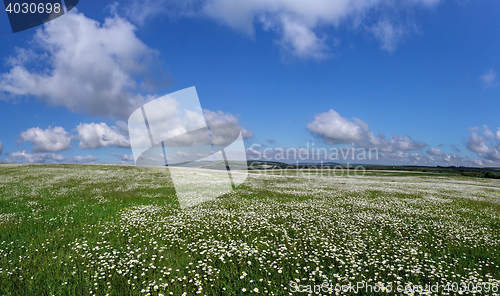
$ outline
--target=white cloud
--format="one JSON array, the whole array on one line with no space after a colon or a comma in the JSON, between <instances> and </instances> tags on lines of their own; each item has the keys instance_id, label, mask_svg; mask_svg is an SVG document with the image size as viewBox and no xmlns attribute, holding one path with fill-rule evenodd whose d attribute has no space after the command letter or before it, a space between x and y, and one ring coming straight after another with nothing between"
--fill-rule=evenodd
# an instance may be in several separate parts
<instances>
[{"instance_id":1,"label":"white cloud","mask_svg":"<svg viewBox=\"0 0 500 296\"><path fill-rule=\"evenodd\" d=\"M130 22L117 16L107 18L103 24L86 17L74 9L71 13L46 24L42 28L37 30L32 43L40 54L36 54L32 51L20 49L16 57L9 58L7 64L11 66L10 71L0 75L0 92L6 93L9 97L32 96L51 105L64 106L73 112L87 112L93 115L126 118L149 98L141 95L137 92L142 83L137 80L138 75L149 77L158 57L158 52L149 48L135 35L135 27ZM33 65L45 65L43 70L28 67L31 61Z\"/></svg>"},{"instance_id":2,"label":"white cloud","mask_svg":"<svg viewBox=\"0 0 500 296\"><path fill-rule=\"evenodd\" d=\"M393 152L380 152L379 154L382 159L406 159L409 157L409 153L401 151L397 151Z\"/></svg>"},{"instance_id":3,"label":"white cloud","mask_svg":"<svg viewBox=\"0 0 500 296\"><path fill-rule=\"evenodd\" d=\"M175 154L176 157L179 158L186 158L192 156L189 154L181 151L177 151Z\"/></svg>"},{"instance_id":4,"label":"white cloud","mask_svg":"<svg viewBox=\"0 0 500 296\"><path fill-rule=\"evenodd\" d=\"M428 154L440 157L445 157L446 155L445 153L440 150L441 149L431 147L427 152Z\"/></svg>"},{"instance_id":5,"label":"white cloud","mask_svg":"<svg viewBox=\"0 0 500 296\"><path fill-rule=\"evenodd\" d=\"M453 165L458 165L462 163L462 160L463 158L455 154L451 155L445 155L443 158L444 161L448 163L455 164Z\"/></svg>"},{"instance_id":6,"label":"white cloud","mask_svg":"<svg viewBox=\"0 0 500 296\"><path fill-rule=\"evenodd\" d=\"M180 157L171 149L178 149L183 146L189 154L196 156L197 152L206 153L205 149L212 150L210 144L217 146L226 146L238 139L240 132L244 139L253 138L254 136L250 130L242 127L238 117L228 112L218 111L202 110L197 100L195 104L184 101L179 103L174 97L166 96L149 103L144 106L145 112L151 133L151 140L140 109L133 113L129 122L129 133L132 144L132 149L135 159L148 150L151 146L151 142L158 143L161 141L165 148L168 158L169 164L173 160L168 157ZM211 130L207 130L207 124ZM197 149L202 149L199 151L192 151ZM148 157L143 158L146 162Z\"/></svg>"},{"instance_id":7,"label":"white cloud","mask_svg":"<svg viewBox=\"0 0 500 296\"><path fill-rule=\"evenodd\" d=\"M485 160L488 160L493 161L497 163L497 165L500 164L500 145L496 145L496 146L491 148L490 152L480 155L481 156L485 158Z\"/></svg>"},{"instance_id":8,"label":"white cloud","mask_svg":"<svg viewBox=\"0 0 500 296\"><path fill-rule=\"evenodd\" d=\"M384 152L391 157L389 153L394 153L398 151L409 151L420 150L428 145L423 142L418 142L407 136L401 137L394 134L389 140L380 132L376 137L369 128L369 125L361 119L355 118L348 120L332 109L330 111L320 114L315 117L313 122L310 123L305 127L315 135L322 139L325 143L330 145L346 143L355 143L356 147L367 149L373 148L377 148L379 152ZM395 158L401 155L394 155Z\"/></svg>"},{"instance_id":9,"label":"white cloud","mask_svg":"<svg viewBox=\"0 0 500 296\"><path fill-rule=\"evenodd\" d=\"M467 139L466 146L468 150L478 153L487 153L491 150L486 139L474 131L471 131L471 136Z\"/></svg>"},{"instance_id":10,"label":"white cloud","mask_svg":"<svg viewBox=\"0 0 500 296\"><path fill-rule=\"evenodd\" d=\"M100 158L90 155L86 156L74 156L70 157L69 162L72 163L92 163L98 160Z\"/></svg>"},{"instance_id":11,"label":"white cloud","mask_svg":"<svg viewBox=\"0 0 500 296\"><path fill-rule=\"evenodd\" d=\"M238 1L228 0L187 0L183 1L147 0L148 5L140 1L134 1L134 10L130 9L131 14L139 24L149 17L165 11L178 15L209 17L236 30L253 37L255 30L255 25L260 25L265 30L274 32L279 36L276 42L287 53L303 59L322 59L329 56L329 48L327 41L332 40L332 44L336 47L335 37L327 36L318 36L321 29L332 26L337 27L343 24L354 24L354 27L366 27L382 41L382 48L393 51L400 39L408 30L401 26L395 26L390 22L381 21L374 25L370 23L373 15L382 15L389 11L393 14L403 13L414 8L432 8L438 4L440 0L416 0L406 1L401 5L397 5L391 0L299 0L242 0ZM364 22L366 26L358 26Z\"/></svg>"},{"instance_id":12,"label":"white cloud","mask_svg":"<svg viewBox=\"0 0 500 296\"><path fill-rule=\"evenodd\" d=\"M401 151L391 152L383 152L379 153L381 162L388 162L392 164L400 164L423 165L427 165L434 166L438 164L453 165L457 166L462 165L467 165L470 163L464 163L463 158L455 154L451 155L445 154L440 150L436 148L432 148L427 151L428 154L434 155L432 156L428 155L424 155L417 153L410 153Z\"/></svg>"},{"instance_id":13,"label":"white cloud","mask_svg":"<svg viewBox=\"0 0 500 296\"><path fill-rule=\"evenodd\" d=\"M250 148L246 148L245 152L248 160L260 160L259 156L261 156L262 152L258 149L252 148L254 147L248 147Z\"/></svg>"},{"instance_id":14,"label":"white cloud","mask_svg":"<svg viewBox=\"0 0 500 296\"><path fill-rule=\"evenodd\" d=\"M464 158L455 154L451 155L443 153L436 153L437 155L423 155L419 153L412 153L400 151L394 152L383 152L379 153L379 157L380 163L394 164L398 164L425 165L429 166L442 165L453 165L457 166L466 165L470 165L470 162L464 162Z\"/></svg>"},{"instance_id":15,"label":"white cloud","mask_svg":"<svg viewBox=\"0 0 500 296\"><path fill-rule=\"evenodd\" d=\"M356 118L349 120L343 117L338 113L332 109L327 112L315 116L314 121L308 124L306 128L319 137L327 144L356 143L368 138L368 134L367 124Z\"/></svg>"},{"instance_id":16,"label":"white cloud","mask_svg":"<svg viewBox=\"0 0 500 296\"><path fill-rule=\"evenodd\" d=\"M82 123L76 127L77 133L80 140L79 147L82 149L94 149L98 148L103 147L115 146L123 148L129 148L130 146L129 140L120 132L120 128L115 126L111 127L104 123L94 123L84 124Z\"/></svg>"},{"instance_id":17,"label":"white cloud","mask_svg":"<svg viewBox=\"0 0 500 296\"><path fill-rule=\"evenodd\" d=\"M484 135L488 138L494 138L495 136L492 131L491 131L487 125L483 125L483 131Z\"/></svg>"},{"instance_id":18,"label":"white cloud","mask_svg":"<svg viewBox=\"0 0 500 296\"><path fill-rule=\"evenodd\" d=\"M495 163L500 165L500 146L497 130L497 139L495 136L488 127L489 126L484 125L482 129L475 127L470 128L469 130L471 133L470 137L466 140L466 147L471 151L476 152L479 156L483 158L483 163L491 164ZM480 135L481 131L484 136ZM495 143L495 139L497 140Z\"/></svg>"},{"instance_id":19,"label":"white cloud","mask_svg":"<svg viewBox=\"0 0 500 296\"><path fill-rule=\"evenodd\" d=\"M428 165L433 164L435 163L435 159L431 156L426 156L415 153L411 154L409 154L407 160L408 162L409 160L410 164L417 165Z\"/></svg>"},{"instance_id":20,"label":"white cloud","mask_svg":"<svg viewBox=\"0 0 500 296\"><path fill-rule=\"evenodd\" d=\"M128 124L125 122L120 120L116 122L115 125L118 131L123 134L127 134L129 133Z\"/></svg>"},{"instance_id":21,"label":"white cloud","mask_svg":"<svg viewBox=\"0 0 500 296\"><path fill-rule=\"evenodd\" d=\"M414 140L410 139L412 138L408 136L401 137L394 134L389 142L389 145L393 148L390 150L399 150L397 149L404 151L412 151L419 150L427 146L427 144L423 142L418 142Z\"/></svg>"},{"instance_id":22,"label":"white cloud","mask_svg":"<svg viewBox=\"0 0 500 296\"><path fill-rule=\"evenodd\" d=\"M20 66L24 65L24 64L33 59L36 58L36 54L32 51L33 50L16 47L15 50L16 54L15 56L11 56L6 58L6 65L11 67Z\"/></svg>"},{"instance_id":23,"label":"white cloud","mask_svg":"<svg viewBox=\"0 0 500 296\"><path fill-rule=\"evenodd\" d=\"M489 69L489 70L479 77L482 81L485 87L493 87L498 86L497 78L497 74L493 69Z\"/></svg>"},{"instance_id":24,"label":"white cloud","mask_svg":"<svg viewBox=\"0 0 500 296\"><path fill-rule=\"evenodd\" d=\"M71 143L70 145L71 138L67 132L61 127L50 127L44 130L38 127L34 128L31 128L21 134L20 136L25 142L29 141L34 143L33 152L57 152L69 149L71 148Z\"/></svg>"},{"instance_id":25,"label":"white cloud","mask_svg":"<svg viewBox=\"0 0 500 296\"><path fill-rule=\"evenodd\" d=\"M208 125L215 124L226 124L239 125L239 121L237 117L232 114L228 112L224 112L219 110L215 112L204 108L203 112L205 117L205 119Z\"/></svg>"},{"instance_id":26,"label":"white cloud","mask_svg":"<svg viewBox=\"0 0 500 296\"><path fill-rule=\"evenodd\" d=\"M3 153L3 147L4 147L2 142L0 140L0 155L4 154Z\"/></svg>"},{"instance_id":27,"label":"white cloud","mask_svg":"<svg viewBox=\"0 0 500 296\"><path fill-rule=\"evenodd\" d=\"M482 160L475 159L474 160L470 160L469 162L469 166L485 166L484 162L480 161Z\"/></svg>"},{"instance_id":28,"label":"white cloud","mask_svg":"<svg viewBox=\"0 0 500 296\"><path fill-rule=\"evenodd\" d=\"M255 144L245 150L249 160L263 160L284 162L288 163L303 162L311 163L323 161L324 162L331 162L344 163L349 162L354 163L391 164L433 165L445 162L432 156L427 156L420 153L411 153L407 151L382 151L372 148L365 148L349 145L342 147L325 147L317 146L315 147L308 142L307 147L289 148L264 148L265 146L259 144Z\"/></svg>"},{"instance_id":29,"label":"white cloud","mask_svg":"<svg viewBox=\"0 0 500 296\"><path fill-rule=\"evenodd\" d=\"M204 115L207 125L218 124L229 124L237 126L240 128L243 139L248 139L255 138L251 130L242 127L238 118L232 114L228 112L224 112L219 110L215 112L207 109L203 110Z\"/></svg>"},{"instance_id":30,"label":"white cloud","mask_svg":"<svg viewBox=\"0 0 500 296\"><path fill-rule=\"evenodd\" d=\"M17 152L6 154L7 158L4 159L5 162L12 163L16 162L39 163L44 163L49 160L60 162L64 161L66 159L63 155L51 153L33 153L35 154L26 153L26 151L21 151L23 152Z\"/></svg>"},{"instance_id":31,"label":"white cloud","mask_svg":"<svg viewBox=\"0 0 500 296\"><path fill-rule=\"evenodd\" d=\"M499 140L500 140L500 126L497 130L496 135L496 139Z\"/></svg>"},{"instance_id":32,"label":"white cloud","mask_svg":"<svg viewBox=\"0 0 500 296\"><path fill-rule=\"evenodd\" d=\"M50 127L44 130L38 127L29 129L19 135L24 142L29 141L34 143L33 152L57 152L69 149L71 148L70 140L80 139L79 147L83 149L92 149L113 146L124 148L129 148L130 144L128 139L125 135L127 132L127 125L120 121L117 121L115 126L109 126L105 123L81 123L75 128L76 134L70 134L61 127Z\"/></svg>"},{"instance_id":33,"label":"white cloud","mask_svg":"<svg viewBox=\"0 0 500 296\"><path fill-rule=\"evenodd\" d=\"M134 160L133 155L121 154L119 154L111 152L110 154L117 157L118 158L122 161L125 162L133 162Z\"/></svg>"},{"instance_id":34,"label":"white cloud","mask_svg":"<svg viewBox=\"0 0 500 296\"><path fill-rule=\"evenodd\" d=\"M206 122L200 105L193 88L184 91L191 92L190 97L179 101L175 96L167 95L148 103L144 107L145 115L149 124L149 128L153 142L158 143L163 140L166 146L181 146L185 145L189 146L201 143L208 139L208 132L203 132L198 129L206 128ZM132 140L133 150L142 149L149 147L151 140L145 125L141 109L139 109L133 113L129 119L129 134Z\"/></svg>"},{"instance_id":35,"label":"white cloud","mask_svg":"<svg viewBox=\"0 0 500 296\"><path fill-rule=\"evenodd\" d=\"M304 59L311 58L319 60L327 57L328 47L325 43L326 38L320 38L309 28L300 22L284 15L281 20L282 32L282 38L278 42L285 50L293 55Z\"/></svg>"},{"instance_id":36,"label":"white cloud","mask_svg":"<svg viewBox=\"0 0 500 296\"><path fill-rule=\"evenodd\" d=\"M373 34L381 43L381 48L390 52L394 51L401 40L406 34L408 34L407 30L401 25L396 26L386 19L382 19L376 24L370 27L369 29Z\"/></svg>"}]
</instances>

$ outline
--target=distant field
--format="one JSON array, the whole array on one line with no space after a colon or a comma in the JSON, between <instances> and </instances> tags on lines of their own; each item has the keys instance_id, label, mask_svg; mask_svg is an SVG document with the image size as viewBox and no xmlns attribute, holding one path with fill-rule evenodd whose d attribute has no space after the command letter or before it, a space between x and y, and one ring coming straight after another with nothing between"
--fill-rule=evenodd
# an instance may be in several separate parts
<instances>
[{"instance_id":1,"label":"distant field","mask_svg":"<svg viewBox=\"0 0 500 296\"><path fill-rule=\"evenodd\" d=\"M133 166L101 165L4 165L0 166L0 295L244 295L256 293L274 295L380 295L365 286L391 288L394 295L398 285L409 292L420 285L438 285L436 294L453 295L458 294L499 295L500 284L500 180L457 176L444 176L431 173L369 172L363 177L322 175L315 171L299 175L252 171L246 183L232 193L188 209L180 210L168 172L145 171ZM364 288L352 289L362 284Z\"/></svg>"}]
</instances>

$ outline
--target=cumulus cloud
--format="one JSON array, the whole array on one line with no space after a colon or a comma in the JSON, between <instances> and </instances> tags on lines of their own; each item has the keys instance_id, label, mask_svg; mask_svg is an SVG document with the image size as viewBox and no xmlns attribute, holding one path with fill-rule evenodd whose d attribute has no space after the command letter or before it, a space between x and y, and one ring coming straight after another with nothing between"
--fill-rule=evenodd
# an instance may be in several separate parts
<instances>
[{"instance_id":1,"label":"cumulus cloud","mask_svg":"<svg viewBox=\"0 0 500 296\"><path fill-rule=\"evenodd\" d=\"M490 148L487 140L476 132L475 131L471 131L471 136L467 139L466 146L468 150L478 153L486 153L490 151Z\"/></svg>"},{"instance_id":2,"label":"cumulus cloud","mask_svg":"<svg viewBox=\"0 0 500 296\"><path fill-rule=\"evenodd\" d=\"M3 153L3 144L0 140L0 155L4 154Z\"/></svg>"},{"instance_id":3,"label":"cumulus cloud","mask_svg":"<svg viewBox=\"0 0 500 296\"><path fill-rule=\"evenodd\" d=\"M105 20L103 24L89 18L73 9L71 13L46 24L42 28L37 30L32 43L36 51L20 49L15 57L11 57L6 61L11 70L0 75L0 94L3 92L7 98L26 96L33 96L42 101L55 106L63 106L74 112L83 112L98 116L111 116L126 118L137 108L150 98L140 95L138 90L148 82L138 80L139 75L146 77L150 76L158 59L158 52L145 45L135 34L136 28L128 21L115 15Z\"/></svg>"},{"instance_id":4,"label":"cumulus cloud","mask_svg":"<svg viewBox=\"0 0 500 296\"><path fill-rule=\"evenodd\" d=\"M401 164L421 165L425 165L434 166L438 164L453 165L457 166L462 165L471 165L468 163L464 162L464 158L456 154L450 155L443 152L436 148L432 148L427 151L427 153L432 155L423 155L419 153L413 153L401 151L391 152L379 152L379 159L382 163Z\"/></svg>"},{"instance_id":5,"label":"cumulus cloud","mask_svg":"<svg viewBox=\"0 0 500 296\"><path fill-rule=\"evenodd\" d=\"M498 130L497 133L497 137L492 133L488 126L484 125L483 128L473 127L468 130L472 133L466 141L466 146L468 150L475 152L481 157L483 158L483 162L491 164L494 162L500 162L500 144L498 141Z\"/></svg>"},{"instance_id":6,"label":"cumulus cloud","mask_svg":"<svg viewBox=\"0 0 500 296\"><path fill-rule=\"evenodd\" d=\"M463 158L455 154L451 155L445 155L443 158L444 161L448 163L455 164L455 165L458 164L462 163Z\"/></svg>"},{"instance_id":7,"label":"cumulus cloud","mask_svg":"<svg viewBox=\"0 0 500 296\"><path fill-rule=\"evenodd\" d=\"M485 162L484 162L480 160L471 160L467 162L468 166L485 166L489 163Z\"/></svg>"},{"instance_id":8,"label":"cumulus cloud","mask_svg":"<svg viewBox=\"0 0 500 296\"><path fill-rule=\"evenodd\" d=\"M319 60L328 57L328 47L325 43L326 37L319 38L314 31L309 28L302 23L300 21L288 16L282 16L281 20L280 20L282 32L282 37L277 43L286 51L297 57L305 59L311 58Z\"/></svg>"},{"instance_id":9,"label":"cumulus cloud","mask_svg":"<svg viewBox=\"0 0 500 296\"><path fill-rule=\"evenodd\" d=\"M315 116L313 122L309 123L306 127L312 134L320 138L326 144L330 145L343 144L353 144L353 146L340 148L344 150L354 149L360 153L376 154L377 160L405 163L420 164L429 164L436 160L430 156L424 156L417 153L409 153L409 151L418 151L427 146L426 142L417 141L408 136L402 136L394 135L388 139L381 133L375 136L373 132L369 129L369 125L361 119L353 118L350 120L343 117L332 109L329 111ZM255 151L251 151L248 153L255 153Z\"/></svg>"},{"instance_id":10,"label":"cumulus cloud","mask_svg":"<svg viewBox=\"0 0 500 296\"><path fill-rule=\"evenodd\" d=\"M130 148L130 143L126 136L121 133L119 127L114 126L110 127L105 123L94 123L84 124L82 123L75 128L78 134L78 139L80 139L79 146L82 149L97 149L95 148L114 146L124 148Z\"/></svg>"},{"instance_id":11,"label":"cumulus cloud","mask_svg":"<svg viewBox=\"0 0 500 296\"><path fill-rule=\"evenodd\" d=\"M493 69L489 69L489 70L479 77L485 87L493 87L498 86L497 75L497 74Z\"/></svg>"},{"instance_id":12,"label":"cumulus cloud","mask_svg":"<svg viewBox=\"0 0 500 296\"><path fill-rule=\"evenodd\" d=\"M376 136L370 131L366 140L356 144L356 146L366 149L377 149L378 153L382 159L395 159L409 162L412 164L429 164L436 160L433 157L421 155L417 153L409 153L409 151L418 151L427 146L427 143L420 141L413 140L410 136L402 136L394 135L388 140L381 132Z\"/></svg>"},{"instance_id":13,"label":"cumulus cloud","mask_svg":"<svg viewBox=\"0 0 500 296\"><path fill-rule=\"evenodd\" d=\"M480 156L487 160L493 161L497 163L500 162L500 145L496 145L496 146L491 148L491 149L488 153L480 154Z\"/></svg>"},{"instance_id":14,"label":"cumulus cloud","mask_svg":"<svg viewBox=\"0 0 500 296\"><path fill-rule=\"evenodd\" d=\"M145 109L152 137L155 142L163 141L164 147L188 147L200 145L214 145L221 146L228 145L237 139L240 133L244 139L249 139L254 137L252 131L243 127L240 122L239 117L227 112L219 111L213 111L205 109L201 112L186 110L182 107L175 105L176 101L167 99L160 102L154 101L145 105ZM149 147L151 142L145 125L135 124L136 121L140 122L143 120L141 110L133 115L134 119L130 123L129 130L132 141L132 148L144 151ZM206 129L207 125L210 127L210 132ZM164 112L168 109L168 113ZM154 102L155 106L151 105Z\"/></svg>"},{"instance_id":15,"label":"cumulus cloud","mask_svg":"<svg viewBox=\"0 0 500 296\"><path fill-rule=\"evenodd\" d=\"M117 157L119 159L124 162L130 162L134 161L133 155L121 154L119 154L111 152L110 154Z\"/></svg>"},{"instance_id":16,"label":"cumulus cloud","mask_svg":"<svg viewBox=\"0 0 500 296\"><path fill-rule=\"evenodd\" d=\"M237 126L240 128L243 139L248 139L255 138L251 130L243 128L240 123L239 119L234 115L228 112L224 112L219 110L215 112L207 109L203 110L204 115L207 125L218 124L229 124Z\"/></svg>"},{"instance_id":17,"label":"cumulus cloud","mask_svg":"<svg viewBox=\"0 0 500 296\"><path fill-rule=\"evenodd\" d=\"M403 163L408 163L414 165L434 165L436 161L435 157L422 155L415 153L407 153L407 158L403 159Z\"/></svg>"},{"instance_id":18,"label":"cumulus cloud","mask_svg":"<svg viewBox=\"0 0 500 296\"><path fill-rule=\"evenodd\" d=\"M464 164L463 160L464 159L456 154L451 155L447 154L440 150L441 149L431 147L431 148L427 150L427 153L434 156L439 158L433 158L434 163L435 162L443 162L449 165L462 165Z\"/></svg>"},{"instance_id":19,"label":"cumulus cloud","mask_svg":"<svg viewBox=\"0 0 500 296\"><path fill-rule=\"evenodd\" d=\"M90 155L86 156L74 156L70 157L69 162L72 163L92 163L98 160L100 158Z\"/></svg>"},{"instance_id":20,"label":"cumulus cloud","mask_svg":"<svg viewBox=\"0 0 500 296\"><path fill-rule=\"evenodd\" d=\"M331 145L336 144L360 142L368 137L368 125L359 119L355 118L349 120L343 117L337 112L332 109L327 112L316 115L313 122L309 123L306 127L311 133L319 137L327 144Z\"/></svg>"},{"instance_id":21,"label":"cumulus cloud","mask_svg":"<svg viewBox=\"0 0 500 296\"><path fill-rule=\"evenodd\" d=\"M6 154L7 158L4 159L5 162L12 163L18 162L35 163L44 163L50 160L58 162L61 162L67 159L63 155L51 153L36 153L30 154L25 151L19 152L10 153Z\"/></svg>"},{"instance_id":22,"label":"cumulus cloud","mask_svg":"<svg viewBox=\"0 0 500 296\"><path fill-rule=\"evenodd\" d=\"M71 148L71 143L70 145L71 138L64 128L60 127L50 127L44 130L38 127L34 128L31 128L21 134L20 136L25 142L29 141L34 143L33 152L57 152L69 149Z\"/></svg>"},{"instance_id":23,"label":"cumulus cloud","mask_svg":"<svg viewBox=\"0 0 500 296\"><path fill-rule=\"evenodd\" d=\"M428 154L440 157L443 157L447 155L439 149L437 148L433 148L433 147L428 150L427 151Z\"/></svg>"},{"instance_id":24,"label":"cumulus cloud","mask_svg":"<svg viewBox=\"0 0 500 296\"><path fill-rule=\"evenodd\" d=\"M126 124L118 120L115 126L109 126L105 123L80 123L71 134L61 127L50 127L44 130L38 127L31 128L20 134L20 138L25 142L29 141L34 143L33 152L41 153L44 152L57 152L69 149L71 148L71 140L79 140L79 147L83 149L94 149L102 147L116 146L122 148L130 148L129 139L124 135L127 133ZM79 162L77 158L74 162Z\"/></svg>"},{"instance_id":25,"label":"cumulus cloud","mask_svg":"<svg viewBox=\"0 0 500 296\"><path fill-rule=\"evenodd\" d=\"M308 143L306 147L288 148L264 148L264 146L259 144L255 144L246 149L247 159L252 160L260 160L275 161L289 163L303 162L310 163L330 162L343 163L349 162L364 163L391 164L433 165L439 162L444 162L444 160L439 160L432 156L428 156L417 153L411 153L407 151L382 152L372 148L369 149L348 145L341 147L314 147L314 143Z\"/></svg>"},{"instance_id":26,"label":"cumulus cloud","mask_svg":"<svg viewBox=\"0 0 500 296\"><path fill-rule=\"evenodd\" d=\"M177 151L175 154L176 157L179 158L187 158L191 156L192 155L182 151Z\"/></svg>"},{"instance_id":27,"label":"cumulus cloud","mask_svg":"<svg viewBox=\"0 0 500 296\"><path fill-rule=\"evenodd\" d=\"M388 0L339 0L335 1L325 0L298 0L294 1L284 0L244 0L240 1L220 0L187 0L183 1L175 0L147 0L148 6L141 1L134 1L135 7L131 14L139 24L149 17L165 11L177 16L181 15L209 17L221 23L250 36L254 35L256 25L261 26L264 30L272 32L278 35L276 42L284 52L303 59L323 59L329 56L329 43L336 46L338 42L335 37L321 34L322 28L347 24L355 28L366 28L381 40L383 49L393 51L400 40L409 30L401 25L395 25L382 16L388 13L398 15L415 8L430 8L435 6L441 1L437 0L416 0L406 1L401 5L396 5L394 1ZM373 24L373 15L375 15L375 24ZM383 20L377 22L377 17Z\"/></svg>"},{"instance_id":28,"label":"cumulus cloud","mask_svg":"<svg viewBox=\"0 0 500 296\"><path fill-rule=\"evenodd\" d=\"M491 165L495 161L487 160L471 160L462 157L456 154L447 154L436 148L431 148L426 152L431 155L425 155L419 151L412 152L392 149L388 149L384 151L379 150L374 147L369 148L365 148L358 146L347 145L342 147L333 147L315 146L314 143L308 143L307 147L285 148L271 148L258 144L254 144L246 150L247 160L275 161L289 163L303 162L320 164L321 162L326 163L331 162L342 163L351 162L370 164L413 165L424 165L433 166L437 165L474 166L479 166ZM368 143L366 139L363 143Z\"/></svg>"},{"instance_id":29,"label":"cumulus cloud","mask_svg":"<svg viewBox=\"0 0 500 296\"><path fill-rule=\"evenodd\" d=\"M312 134L318 136L325 143L330 145L346 143L355 143L356 147L368 149L371 148L376 148L381 152L385 152L392 153L398 151L407 151L420 150L428 144L422 142L418 142L407 136L403 136L393 135L389 140L380 132L376 137L369 128L368 124L362 120L357 118L347 119L332 109L329 111L315 116L314 121L305 126Z\"/></svg>"},{"instance_id":30,"label":"cumulus cloud","mask_svg":"<svg viewBox=\"0 0 500 296\"><path fill-rule=\"evenodd\" d=\"M379 133L379 134L376 138L370 131L369 139L364 143L360 143L360 146L366 146L370 147L371 146L377 148L381 151L386 152L394 152L398 150L405 151L411 151L420 150L428 145L423 142L418 142L414 140L409 136L401 137L397 135L393 135L390 140L387 140L383 134Z\"/></svg>"}]
</instances>

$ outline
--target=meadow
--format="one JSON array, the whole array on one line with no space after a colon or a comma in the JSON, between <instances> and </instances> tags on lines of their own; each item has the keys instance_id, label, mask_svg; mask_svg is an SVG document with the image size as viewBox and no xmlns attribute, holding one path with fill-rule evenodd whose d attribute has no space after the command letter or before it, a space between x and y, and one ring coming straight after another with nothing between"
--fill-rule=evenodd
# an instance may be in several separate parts
<instances>
[{"instance_id":1,"label":"meadow","mask_svg":"<svg viewBox=\"0 0 500 296\"><path fill-rule=\"evenodd\" d=\"M363 176L330 176L318 174L285 176L271 172L252 171L244 184L231 193L186 209L180 208L167 170L146 170L133 166L105 165L44 165L0 164L0 295L245 295L249 294L290 295L500 295L500 180L433 174L368 172Z\"/></svg>"}]
</instances>

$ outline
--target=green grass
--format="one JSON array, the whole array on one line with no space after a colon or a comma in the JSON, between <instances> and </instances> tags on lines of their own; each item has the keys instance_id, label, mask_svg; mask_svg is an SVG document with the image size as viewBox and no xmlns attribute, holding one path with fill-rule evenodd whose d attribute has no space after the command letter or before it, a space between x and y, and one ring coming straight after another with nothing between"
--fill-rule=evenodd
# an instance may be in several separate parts
<instances>
[{"instance_id":1,"label":"green grass","mask_svg":"<svg viewBox=\"0 0 500 296\"><path fill-rule=\"evenodd\" d=\"M324 282L341 285L380 282L393 285L420 284L473 283L483 286L500 284L500 184L499 180L417 173L368 172L364 177L346 176L338 177L316 174L293 176L281 176L275 172L251 172L246 183L233 192L191 208L180 209L170 177L166 170L145 170L132 166L78 165L0 165L0 295L183 295L241 295L252 294L287 295L298 285L314 287ZM362 289L355 294L348 292L342 295L375 295ZM308 295L297 291L291 295Z\"/></svg>"}]
</instances>

